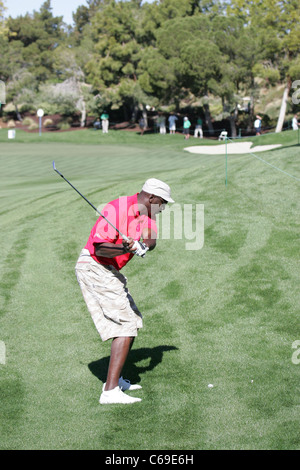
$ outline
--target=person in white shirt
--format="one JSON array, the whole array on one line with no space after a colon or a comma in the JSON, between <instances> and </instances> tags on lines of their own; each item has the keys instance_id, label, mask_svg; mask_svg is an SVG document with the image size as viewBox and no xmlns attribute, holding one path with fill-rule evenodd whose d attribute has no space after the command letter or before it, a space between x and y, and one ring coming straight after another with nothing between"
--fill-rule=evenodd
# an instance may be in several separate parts
<instances>
[{"instance_id":1,"label":"person in white shirt","mask_svg":"<svg viewBox=\"0 0 300 470\"><path fill-rule=\"evenodd\" d=\"M198 135L198 133L200 138L203 138L202 121L203 120L199 117L197 120L194 132L194 136L196 139Z\"/></svg>"},{"instance_id":2,"label":"person in white shirt","mask_svg":"<svg viewBox=\"0 0 300 470\"><path fill-rule=\"evenodd\" d=\"M158 122L159 124L160 134L166 134L166 120L165 116L161 115L163 116L160 116Z\"/></svg>"},{"instance_id":3,"label":"person in white shirt","mask_svg":"<svg viewBox=\"0 0 300 470\"><path fill-rule=\"evenodd\" d=\"M257 114L256 119L254 123L254 127L256 132L256 135L261 135L261 124L262 118L258 115Z\"/></svg>"},{"instance_id":4,"label":"person in white shirt","mask_svg":"<svg viewBox=\"0 0 300 470\"><path fill-rule=\"evenodd\" d=\"M102 133L108 133L109 121L109 116L107 112L105 111L104 111L101 116L102 129Z\"/></svg>"},{"instance_id":5,"label":"person in white shirt","mask_svg":"<svg viewBox=\"0 0 300 470\"><path fill-rule=\"evenodd\" d=\"M297 114L295 114L292 120L292 129L294 130L298 130L299 126L298 118Z\"/></svg>"}]
</instances>

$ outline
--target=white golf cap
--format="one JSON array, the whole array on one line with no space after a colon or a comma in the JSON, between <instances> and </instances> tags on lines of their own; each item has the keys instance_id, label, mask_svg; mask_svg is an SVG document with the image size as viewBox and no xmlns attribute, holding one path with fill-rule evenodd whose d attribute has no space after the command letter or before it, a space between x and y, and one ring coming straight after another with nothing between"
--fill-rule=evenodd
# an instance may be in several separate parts
<instances>
[{"instance_id":1,"label":"white golf cap","mask_svg":"<svg viewBox=\"0 0 300 470\"><path fill-rule=\"evenodd\" d=\"M174 201L171 197L171 191L169 186L164 182L155 178L149 178L144 184L142 188L142 190L150 194L152 194L160 197L166 201L171 202L173 203Z\"/></svg>"}]
</instances>

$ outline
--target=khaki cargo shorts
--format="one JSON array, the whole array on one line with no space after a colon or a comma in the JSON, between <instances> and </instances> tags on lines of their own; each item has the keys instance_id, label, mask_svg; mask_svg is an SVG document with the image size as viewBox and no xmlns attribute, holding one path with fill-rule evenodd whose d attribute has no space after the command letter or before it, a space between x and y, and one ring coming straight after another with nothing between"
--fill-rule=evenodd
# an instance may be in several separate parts
<instances>
[{"instance_id":1,"label":"khaki cargo shorts","mask_svg":"<svg viewBox=\"0 0 300 470\"><path fill-rule=\"evenodd\" d=\"M83 249L77 261L75 269L77 279L87 306L97 330L103 341L117 337L136 337L139 329L143 327L142 316L137 307L126 286L128 279L112 266L105 266L98 263L91 257L88 249Z\"/></svg>"}]
</instances>

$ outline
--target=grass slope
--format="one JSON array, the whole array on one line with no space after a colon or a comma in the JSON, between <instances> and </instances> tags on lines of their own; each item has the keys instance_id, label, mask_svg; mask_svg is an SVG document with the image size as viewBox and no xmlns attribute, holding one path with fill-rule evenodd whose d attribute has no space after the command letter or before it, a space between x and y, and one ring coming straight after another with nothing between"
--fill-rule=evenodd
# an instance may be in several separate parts
<instances>
[{"instance_id":1,"label":"grass slope","mask_svg":"<svg viewBox=\"0 0 300 470\"><path fill-rule=\"evenodd\" d=\"M292 343L299 338L299 181L292 179L248 155L233 155L228 160L228 185L225 189L225 160L223 156L193 155L183 151L186 143L181 136L140 135L122 132L110 132L108 136L92 131L37 135L18 132L16 141L7 141L7 135L1 131L0 190L1 241L0 336L6 347L6 364L0 364L0 449L151 449L185 450L206 449L299 449L299 382L300 366L292 362ZM143 398L142 402L131 406L99 406L98 400L108 365L110 344L101 342L89 316L75 278L74 264L96 218L91 208L51 170L53 158L61 172L96 205L106 202L117 196L137 192L146 178L152 176L166 180L172 188L172 194L177 204L204 204L205 222L205 239L203 249L195 251L186 250L186 239L159 240L156 250L144 259L133 259L124 270L132 294L144 315L144 328L139 334L127 364L126 378L143 383L143 390L133 393ZM257 144L282 143L284 148L258 154L271 164L299 178L299 150L296 133L286 132L282 134L252 139ZM190 139L189 146L200 142Z\"/></svg>"}]
</instances>

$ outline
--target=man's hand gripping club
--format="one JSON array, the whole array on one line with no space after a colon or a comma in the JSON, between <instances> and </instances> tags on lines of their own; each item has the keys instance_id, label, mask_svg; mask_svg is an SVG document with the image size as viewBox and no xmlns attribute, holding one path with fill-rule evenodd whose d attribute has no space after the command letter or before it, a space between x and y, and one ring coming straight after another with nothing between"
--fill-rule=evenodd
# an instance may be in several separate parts
<instances>
[{"instance_id":1,"label":"man's hand gripping club","mask_svg":"<svg viewBox=\"0 0 300 470\"><path fill-rule=\"evenodd\" d=\"M147 245L146 244L128 237L127 241L123 239L123 243L124 249L128 252L134 253L134 254L143 258L145 257L146 253L149 249Z\"/></svg>"}]
</instances>

